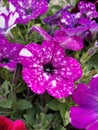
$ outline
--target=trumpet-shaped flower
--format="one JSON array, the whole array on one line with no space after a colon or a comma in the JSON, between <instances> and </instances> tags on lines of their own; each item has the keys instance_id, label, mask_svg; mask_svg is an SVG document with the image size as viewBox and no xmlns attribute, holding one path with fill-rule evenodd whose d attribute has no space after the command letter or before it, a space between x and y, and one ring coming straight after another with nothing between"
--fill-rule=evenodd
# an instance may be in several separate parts
<instances>
[{"instance_id":1,"label":"trumpet-shaped flower","mask_svg":"<svg viewBox=\"0 0 98 130\"><path fill-rule=\"evenodd\" d=\"M76 51L80 50L84 47L83 43L83 39L78 36L76 36L76 31L74 31L70 32L70 35L68 30L68 35L66 31L65 33L65 28L64 30L62 29L63 30L58 30L55 32L53 37L52 37L43 29L39 26L34 26L33 25L32 30L37 32L45 39L43 40L47 40L51 42L51 40L53 40L57 42L58 42L59 45L66 50L72 50ZM80 32L81 34L81 31Z\"/></svg>"},{"instance_id":2,"label":"trumpet-shaped flower","mask_svg":"<svg viewBox=\"0 0 98 130\"><path fill-rule=\"evenodd\" d=\"M0 130L27 130L25 124L22 120L19 120L13 121L8 118L4 116L0 116Z\"/></svg>"},{"instance_id":3,"label":"trumpet-shaped flower","mask_svg":"<svg viewBox=\"0 0 98 130\"><path fill-rule=\"evenodd\" d=\"M23 46L24 45L15 43L13 44L14 43L11 44L8 40L3 37L0 37L0 67L4 67L12 71L15 69L16 65L19 61L19 52L22 48Z\"/></svg>"},{"instance_id":4,"label":"trumpet-shaped flower","mask_svg":"<svg viewBox=\"0 0 98 130\"><path fill-rule=\"evenodd\" d=\"M60 47L57 42L51 41L45 41L40 45L32 43L28 45L25 46L20 52L20 61L23 66L23 70L22 73L24 81L27 83L28 87L30 87L33 92L39 94L43 94L47 89L48 94L56 98L60 98L67 97L73 93L74 89L74 82L80 78L82 74L82 70L79 63L78 64L77 60L71 57L66 56L63 48Z\"/></svg>"},{"instance_id":5,"label":"trumpet-shaped flower","mask_svg":"<svg viewBox=\"0 0 98 130\"><path fill-rule=\"evenodd\" d=\"M45 0L16 0L18 1L13 0L9 0L9 2L11 2L16 8L16 10L19 14L20 19L20 23L27 23L29 20L37 18L39 16L43 15L48 9L48 2Z\"/></svg>"},{"instance_id":6,"label":"trumpet-shaped flower","mask_svg":"<svg viewBox=\"0 0 98 130\"><path fill-rule=\"evenodd\" d=\"M98 130L98 75L95 76L91 79L89 84L87 85L83 83L80 83L77 87L74 93L73 94L73 99L78 106L72 107L70 109L70 114L71 124L75 127L80 129L93 130Z\"/></svg>"}]
</instances>

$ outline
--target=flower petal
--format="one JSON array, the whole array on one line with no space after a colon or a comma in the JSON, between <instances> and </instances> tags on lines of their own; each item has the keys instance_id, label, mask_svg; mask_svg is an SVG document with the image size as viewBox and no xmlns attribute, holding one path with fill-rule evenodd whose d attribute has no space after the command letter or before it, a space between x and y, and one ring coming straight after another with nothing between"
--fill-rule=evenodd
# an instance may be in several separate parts
<instances>
[{"instance_id":1,"label":"flower petal","mask_svg":"<svg viewBox=\"0 0 98 130\"><path fill-rule=\"evenodd\" d=\"M74 100L76 104L78 104L83 107L92 109L93 110L97 112L98 110L97 111L98 105L98 100L96 95L94 95L88 86L82 83L80 85L79 83L74 93L73 94L73 100Z\"/></svg>"},{"instance_id":2,"label":"flower petal","mask_svg":"<svg viewBox=\"0 0 98 130\"><path fill-rule=\"evenodd\" d=\"M85 107L80 107L76 106L78 107L71 107L70 110L70 116L71 124L75 127L80 129L84 129L85 128L95 121L97 118L98 120L98 114L94 112L94 111L90 109L86 109Z\"/></svg>"},{"instance_id":3,"label":"flower petal","mask_svg":"<svg viewBox=\"0 0 98 130\"><path fill-rule=\"evenodd\" d=\"M98 130L98 120L96 120L96 121L90 124L86 129L87 130Z\"/></svg>"},{"instance_id":4,"label":"flower petal","mask_svg":"<svg viewBox=\"0 0 98 130\"><path fill-rule=\"evenodd\" d=\"M45 91L47 84L47 82L46 77L47 79L46 75L43 74L43 69L42 71L43 68L30 69L28 68L23 68L23 73L22 71L23 77L23 78L27 84L28 86L29 87L30 87L33 92L39 94L43 94Z\"/></svg>"},{"instance_id":5,"label":"flower petal","mask_svg":"<svg viewBox=\"0 0 98 130\"><path fill-rule=\"evenodd\" d=\"M16 120L14 123L13 128L10 130L27 130L25 124L22 120Z\"/></svg>"},{"instance_id":6,"label":"flower petal","mask_svg":"<svg viewBox=\"0 0 98 130\"><path fill-rule=\"evenodd\" d=\"M61 76L57 75L55 75L55 76L51 78L47 86L47 90L50 95L56 98L65 98L71 95L72 95L72 94L74 90L74 85L73 81L67 79L63 79Z\"/></svg>"},{"instance_id":7,"label":"flower petal","mask_svg":"<svg viewBox=\"0 0 98 130\"><path fill-rule=\"evenodd\" d=\"M89 85L91 88L92 93L97 96L98 96L98 75L97 75L93 77L89 83Z\"/></svg>"}]
</instances>

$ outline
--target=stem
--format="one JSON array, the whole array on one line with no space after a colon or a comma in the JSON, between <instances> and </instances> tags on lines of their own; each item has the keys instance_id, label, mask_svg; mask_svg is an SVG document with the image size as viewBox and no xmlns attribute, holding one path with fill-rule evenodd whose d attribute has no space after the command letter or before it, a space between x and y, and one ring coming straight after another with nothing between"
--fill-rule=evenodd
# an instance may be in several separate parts
<instances>
[{"instance_id":1,"label":"stem","mask_svg":"<svg viewBox=\"0 0 98 130\"><path fill-rule=\"evenodd\" d=\"M25 42L24 38L21 33L21 32L18 27L16 27L17 31L18 31L19 35L23 41L24 42Z\"/></svg>"}]
</instances>

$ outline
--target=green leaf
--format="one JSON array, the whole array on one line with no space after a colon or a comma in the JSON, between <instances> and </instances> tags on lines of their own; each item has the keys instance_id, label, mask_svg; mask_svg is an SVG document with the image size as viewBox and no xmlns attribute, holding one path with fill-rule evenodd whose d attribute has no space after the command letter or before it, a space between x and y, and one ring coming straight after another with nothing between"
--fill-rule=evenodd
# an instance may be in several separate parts
<instances>
[{"instance_id":1,"label":"green leaf","mask_svg":"<svg viewBox=\"0 0 98 130\"><path fill-rule=\"evenodd\" d=\"M0 101L0 107L3 108L11 108L12 106L12 99L3 99L1 100Z\"/></svg>"},{"instance_id":2,"label":"green leaf","mask_svg":"<svg viewBox=\"0 0 98 130\"><path fill-rule=\"evenodd\" d=\"M15 110L17 109L13 110L11 114L11 118L15 120L18 119L22 119L22 115L24 111L22 110Z\"/></svg>"},{"instance_id":3,"label":"green leaf","mask_svg":"<svg viewBox=\"0 0 98 130\"><path fill-rule=\"evenodd\" d=\"M24 110L32 107L32 105L29 101L22 99L21 99L17 101L14 107L17 109L22 110Z\"/></svg>"},{"instance_id":4,"label":"green leaf","mask_svg":"<svg viewBox=\"0 0 98 130\"><path fill-rule=\"evenodd\" d=\"M59 109L60 102L58 100L54 99L47 104L47 105L51 110L58 111Z\"/></svg>"},{"instance_id":5,"label":"green leaf","mask_svg":"<svg viewBox=\"0 0 98 130\"><path fill-rule=\"evenodd\" d=\"M35 117L34 119L35 111L33 106L32 108L28 109L27 108L26 114L23 115L26 120L27 120L28 124L32 126L32 128L35 123Z\"/></svg>"},{"instance_id":6,"label":"green leaf","mask_svg":"<svg viewBox=\"0 0 98 130\"><path fill-rule=\"evenodd\" d=\"M36 123L34 117L33 116L28 114L25 114L23 115L26 120L30 126L31 124L32 128L35 123Z\"/></svg>"},{"instance_id":7,"label":"green leaf","mask_svg":"<svg viewBox=\"0 0 98 130\"><path fill-rule=\"evenodd\" d=\"M98 53L96 54L90 58L90 61L89 59L88 64L94 67L95 67L95 68L98 72Z\"/></svg>"},{"instance_id":8,"label":"green leaf","mask_svg":"<svg viewBox=\"0 0 98 130\"><path fill-rule=\"evenodd\" d=\"M40 114L41 118L41 122L42 121L41 125L43 129L47 128L52 121L53 117L53 115L52 114L48 114L46 115L43 113Z\"/></svg>"},{"instance_id":9,"label":"green leaf","mask_svg":"<svg viewBox=\"0 0 98 130\"><path fill-rule=\"evenodd\" d=\"M0 106L0 115L7 116L9 116L11 113L12 112L11 109L7 108L1 108Z\"/></svg>"},{"instance_id":10,"label":"green leaf","mask_svg":"<svg viewBox=\"0 0 98 130\"><path fill-rule=\"evenodd\" d=\"M4 81L0 89L0 93L2 96L6 96L9 92L9 82L8 81Z\"/></svg>"}]
</instances>

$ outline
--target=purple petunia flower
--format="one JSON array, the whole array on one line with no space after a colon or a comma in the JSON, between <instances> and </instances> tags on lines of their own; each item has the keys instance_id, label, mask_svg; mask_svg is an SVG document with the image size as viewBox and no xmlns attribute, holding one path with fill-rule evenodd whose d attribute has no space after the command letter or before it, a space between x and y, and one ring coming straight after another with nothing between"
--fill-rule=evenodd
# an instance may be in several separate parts
<instances>
[{"instance_id":1,"label":"purple petunia flower","mask_svg":"<svg viewBox=\"0 0 98 130\"><path fill-rule=\"evenodd\" d=\"M74 15L70 13L67 9L71 7L68 7L70 6L63 8L56 12L54 15L50 16L49 16L43 19L45 20L42 20L46 23L50 25L55 25L64 24L64 26L68 27L72 27L73 25L76 21Z\"/></svg>"},{"instance_id":2,"label":"purple petunia flower","mask_svg":"<svg viewBox=\"0 0 98 130\"><path fill-rule=\"evenodd\" d=\"M23 66L23 70L22 73L24 81L27 83L28 87L30 87L33 92L38 94L42 94L47 90L48 93L52 96L56 98L60 98L67 97L73 93L74 89L74 82L80 78L82 74L82 70L79 63L73 58L69 57L66 56L64 50L56 42L52 41L45 41L40 45L32 43L25 46L20 52L20 62Z\"/></svg>"},{"instance_id":3,"label":"purple petunia flower","mask_svg":"<svg viewBox=\"0 0 98 130\"><path fill-rule=\"evenodd\" d=\"M18 22L23 23L27 23L29 20L37 18L39 16L43 15L48 9L48 2L45 0L16 0L18 1L13 0L9 0L9 2L10 2L16 7L16 11L18 12L20 17L20 21Z\"/></svg>"},{"instance_id":4,"label":"purple petunia flower","mask_svg":"<svg viewBox=\"0 0 98 130\"><path fill-rule=\"evenodd\" d=\"M91 82L87 85L83 83L80 83L77 87L74 93L73 94L73 99L78 106L72 107L70 109L70 114L71 124L75 127L80 129L93 130L98 130L98 75L96 75L89 81Z\"/></svg>"},{"instance_id":5,"label":"purple petunia flower","mask_svg":"<svg viewBox=\"0 0 98 130\"><path fill-rule=\"evenodd\" d=\"M9 4L9 8L5 7L1 2L0 13L0 35L3 35L1 34L6 35L9 33L12 28L16 26L17 20L19 18L19 14L15 11L15 7L10 3Z\"/></svg>"},{"instance_id":6,"label":"purple petunia flower","mask_svg":"<svg viewBox=\"0 0 98 130\"><path fill-rule=\"evenodd\" d=\"M91 19L94 18L98 17L98 11L97 13L96 8L95 4L94 4L90 2L85 3L84 1L80 1L78 4L78 6L80 13L79 11L80 15L80 16L87 17Z\"/></svg>"},{"instance_id":7,"label":"purple petunia flower","mask_svg":"<svg viewBox=\"0 0 98 130\"><path fill-rule=\"evenodd\" d=\"M15 44L17 43L12 44L14 43L11 44L8 40L3 37L0 37L0 67L2 67L6 68L11 71L13 71L15 69L16 65L19 61L19 52L22 48L24 45L20 44Z\"/></svg>"}]
</instances>

